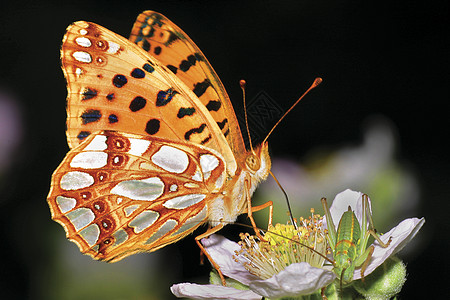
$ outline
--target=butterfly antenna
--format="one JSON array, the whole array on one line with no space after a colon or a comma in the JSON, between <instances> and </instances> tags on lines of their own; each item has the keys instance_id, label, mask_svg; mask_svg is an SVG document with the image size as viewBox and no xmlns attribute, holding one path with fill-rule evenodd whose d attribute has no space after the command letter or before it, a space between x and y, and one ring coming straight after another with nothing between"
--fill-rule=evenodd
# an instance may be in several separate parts
<instances>
[{"instance_id":1,"label":"butterfly antenna","mask_svg":"<svg viewBox=\"0 0 450 300\"><path fill-rule=\"evenodd\" d=\"M273 173L269 169L269 174L272 176L279 187L282 191L285 197L287 205L288 211L288 212L290 219L291 223L292 223L296 230L298 230L298 228L297 224L294 220L288 196L286 192Z\"/></svg>"},{"instance_id":2,"label":"butterfly antenna","mask_svg":"<svg viewBox=\"0 0 450 300\"><path fill-rule=\"evenodd\" d=\"M240 79L240 86L242 90L243 94L243 99L244 113L246 128L249 141L250 148L252 153L254 154L255 153L253 149L252 144L249 128L248 121L246 105L246 99L245 95L246 95L245 89L246 85L246 81L242 79L241 81Z\"/></svg>"},{"instance_id":3,"label":"butterfly antenna","mask_svg":"<svg viewBox=\"0 0 450 300\"><path fill-rule=\"evenodd\" d=\"M306 94L307 94L313 89L318 86L322 82L322 78L318 77L319 78L316 78L312 84L300 98L291 106L277 122L272 128L263 141L262 143L263 145L274 130L285 117L303 98Z\"/></svg>"}]
</instances>

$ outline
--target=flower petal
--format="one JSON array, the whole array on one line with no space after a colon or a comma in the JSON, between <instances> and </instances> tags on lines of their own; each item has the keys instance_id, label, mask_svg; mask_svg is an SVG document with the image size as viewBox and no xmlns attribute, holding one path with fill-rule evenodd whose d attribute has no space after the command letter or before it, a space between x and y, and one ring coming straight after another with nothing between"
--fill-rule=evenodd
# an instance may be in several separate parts
<instances>
[{"instance_id":1,"label":"flower petal","mask_svg":"<svg viewBox=\"0 0 450 300\"><path fill-rule=\"evenodd\" d=\"M222 286L216 285L203 285L187 283L182 283L180 284L176 284L171 286L171 290L174 295L178 297L185 297L193 299L219 299L242 300L246 299L255 300L260 300L261 296L249 290L240 290L229 287Z\"/></svg>"},{"instance_id":2,"label":"flower petal","mask_svg":"<svg viewBox=\"0 0 450 300\"><path fill-rule=\"evenodd\" d=\"M235 251L239 251L241 248L238 244L225 238L225 237L219 235L213 234L208 237L201 240L201 242L205 248L208 253L212 258L219 266L223 274L240 282L247 286L250 282L255 280L260 278L249 273L242 264L237 262L233 259L233 255L235 255Z\"/></svg>"},{"instance_id":3,"label":"flower petal","mask_svg":"<svg viewBox=\"0 0 450 300\"><path fill-rule=\"evenodd\" d=\"M331 283L336 277L334 273L326 270L312 267L306 262L290 264L289 266L279 273L266 280L262 280L260 279L252 281L249 286L251 290L265 297L271 298L288 297L310 294Z\"/></svg>"},{"instance_id":4,"label":"flower petal","mask_svg":"<svg viewBox=\"0 0 450 300\"><path fill-rule=\"evenodd\" d=\"M330 212L336 228L344 212L347 211L349 206L355 211L361 211L361 200L363 193L354 191L348 189L338 194L337 194L330 208ZM359 213L359 217L357 213L358 222L361 218L361 213Z\"/></svg>"},{"instance_id":5,"label":"flower petal","mask_svg":"<svg viewBox=\"0 0 450 300\"><path fill-rule=\"evenodd\" d=\"M400 251L418 232L425 222L424 218L419 219L417 218L412 218L404 220L395 227L388 232L381 236L380 239L386 244L391 236L392 238L390 245L386 248L381 247L376 240L373 244L375 248L370 263L365 271L364 276L368 275L384 262L387 258L396 253ZM360 269L356 269L354 273L354 280L361 278Z\"/></svg>"}]
</instances>

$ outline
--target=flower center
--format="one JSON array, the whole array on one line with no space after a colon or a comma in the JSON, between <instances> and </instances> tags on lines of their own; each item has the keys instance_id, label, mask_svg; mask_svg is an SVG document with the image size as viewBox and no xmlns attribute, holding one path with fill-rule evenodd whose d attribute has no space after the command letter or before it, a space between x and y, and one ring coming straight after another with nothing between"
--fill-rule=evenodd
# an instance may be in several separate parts
<instances>
[{"instance_id":1,"label":"flower center","mask_svg":"<svg viewBox=\"0 0 450 300\"><path fill-rule=\"evenodd\" d=\"M315 267L320 268L323 266L327 252L327 245L324 230L322 227L322 217L314 214L314 210L312 209L310 218L300 218L299 222L295 221L297 226L291 225L277 224L270 226L264 236L265 241L258 240L258 237L241 233L241 241L239 242L241 249L234 257L238 262L242 263L249 272L263 279L267 279L278 273L291 264L295 263L306 262Z\"/></svg>"}]
</instances>

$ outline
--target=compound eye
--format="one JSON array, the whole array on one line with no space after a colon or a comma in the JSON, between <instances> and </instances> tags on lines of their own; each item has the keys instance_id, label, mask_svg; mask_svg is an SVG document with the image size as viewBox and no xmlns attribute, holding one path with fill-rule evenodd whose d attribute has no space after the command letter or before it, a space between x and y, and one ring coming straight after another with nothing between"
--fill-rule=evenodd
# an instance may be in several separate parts
<instances>
[{"instance_id":1,"label":"compound eye","mask_svg":"<svg viewBox=\"0 0 450 300\"><path fill-rule=\"evenodd\" d=\"M260 168L261 163L259 158L255 155L254 154L250 154L246 159L246 164L249 169L254 172L258 171Z\"/></svg>"}]
</instances>

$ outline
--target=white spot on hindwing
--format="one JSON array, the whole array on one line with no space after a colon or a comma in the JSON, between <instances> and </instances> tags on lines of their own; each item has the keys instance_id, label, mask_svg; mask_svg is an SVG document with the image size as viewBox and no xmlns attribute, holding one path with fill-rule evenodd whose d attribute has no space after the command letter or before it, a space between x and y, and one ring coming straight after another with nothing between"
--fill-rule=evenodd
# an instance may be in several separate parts
<instances>
[{"instance_id":1,"label":"white spot on hindwing","mask_svg":"<svg viewBox=\"0 0 450 300\"><path fill-rule=\"evenodd\" d=\"M187 207L191 206L201 201L206 198L206 195L202 194L188 194L182 196L176 197L166 201L163 205L165 207L171 209L183 209Z\"/></svg>"},{"instance_id":2,"label":"white spot on hindwing","mask_svg":"<svg viewBox=\"0 0 450 300\"><path fill-rule=\"evenodd\" d=\"M117 52L120 48L120 47L117 43L109 41L108 42L108 47L109 45L107 52L111 54L113 54L117 53Z\"/></svg>"},{"instance_id":3,"label":"white spot on hindwing","mask_svg":"<svg viewBox=\"0 0 450 300\"><path fill-rule=\"evenodd\" d=\"M75 70L75 74L76 74L78 78L83 74L83 70L80 68L76 68Z\"/></svg>"},{"instance_id":4,"label":"white spot on hindwing","mask_svg":"<svg viewBox=\"0 0 450 300\"><path fill-rule=\"evenodd\" d=\"M125 216L128 217L141 206L138 204L133 204L135 205L131 205L124 208Z\"/></svg>"},{"instance_id":5,"label":"white spot on hindwing","mask_svg":"<svg viewBox=\"0 0 450 300\"><path fill-rule=\"evenodd\" d=\"M189 159L187 154L183 151L173 147L164 145L153 155L151 159L153 163L165 170L169 172L176 173L180 173L184 172L187 168L189 164Z\"/></svg>"},{"instance_id":6,"label":"white spot on hindwing","mask_svg":"<svg viewBox=\"0 0 450 300\"><path fill-rule=\"evenodd\" d=\"M125 242L128 238L129 237L127 233L124 229L120 229L118 230L111 235L115 238L115 241L113 245L114 247L119 245Z\"/></svg>"},{"instance_id":7,"label":"white spot on hindwing","mask_svg":"<svg viewBox=\"0 0 450 300\"><path fill-rule=\"evenodd\" d=\"M89 174L84 172L76 171L72 171L67 173L61 177L60 186L63 190L76 190L91 186L95 181L93 177Z\"/></svg>"},{"instance_id":8,"label":"white spot on hindwing","mask_svg":"<svg viewBox=\"0 0 450 300\"><path fill-rule=\"evenodd\" d=\"M187 219L183 225L175 232L170 236L173 236L188 231L197 227L203 223L207 216L207 206L205 206L198 214L192 217Z\"/></svg>"},{"instance_id":9,"label":"white spot on hindwing","mask_svg":"<svg viewBox=\"0 0 450 300\"><path fill-rule=\"evenodd\" d=\"M178 225L178 222L175 220L169 219L143 244L150 244L161 238L169 232Z\"/></svg>"},{"instance_id":10,"label":"white spot on hindwing","mask_svg":"<svg viewBox=\"0 0 450 300\"><path fill-rule=\"evenodd\" d=\"M127 197L131 199L136 200L152 201L157 199L163 194L164 190L164 184L162 180L157 177L150 177L150 178L139 180L129 180L120 182L111 190L111 194Z\"/></svg>"},{"instance_id":11,"label":"white spot on hindwing","mask_svg":"<svg viewBox=\"0 0 450 300\"><path fill-rule=\"evenodd\" d=\"M130 149L128 152L129 154L137 156L141 156L148 148L150 144L150 141L142 139L139 139L129 138L130 144Z\"/></svg>"},{"instance_id":12,"label":"white spot on hindwing","mask_svg":"<svg viewBox=\"0 0 450 300\"><path fill-rule=\"evenodd\" d=\"M82 51L77 51L72 54L72 55L77 61L86 63L90 63L92 62L92 58L90 54L86 52Z\"/></svg>"},{"instance_id":13,"label":"white spot on hindwing","mask_svg":"<svg viewBox=\"0 0 450 300\"><path fill-rule=\"evenodd\" d=\"M184 187L189 188L199 188L199 185L195 183L189 182L188 182L184 184Z\"/></svg>"},{"instance_id":14,"label":"white spot on hindwing","mask_svg":"<svg viewBox=\"0 0 450 300\"><path fill-rule=\"evenodd\" d=\"M84 149L84 151L102 151L107 149L107 142L106 144L107 137L104 135L96 135L91 141Z\"/></svg>"},{"instance_id":15,"label":"white spot on hindwing","mask_svg":"<svg viewBox=\"0 0 450 300\"><path fill-rule=\"evenodd\" d=\"M92 224L81 231L80 230L80 235L88 244L88 245L92 247L98 240L100 234L100 230L97 224Z\"/></svg>"},{"instance_id":16,"label":"white spot on hindwing","mask_svg":"<svg viewBox=\"0 0 450 300\"><path fill-rule=\"evenodd\" d=\"M79 46L84 47L90 47L92 44L90 40L88 38L84 37L79 37L75 39L76 42Z\"/></svg>"},{"instance_id":17,"label":"white spot on hindwing","mask_svg":"<svg viewBox=\"0 0 450 300\"><path fill-rule=\"evenodd\" d=\"M212 171L217 168L219 164L219 160L213 155L209 154L204 154L200 156L200 166L201 166L205 181L206 180L210 177Z\"/></svg>"},{"instance_id":18,"label":"white spot on hindwing","mask_svg":"<svg viewBox=\"0 0 450 300\"><path fill-rule=\"evenodd\" d=\"M193 180L200 182L202 181L202 175L200 171L198 170L197 169L195 173L192 177Z\"/></svg>"},{"instance_id":19,"label":"white spot on hindwing","mask_svg":"<svg viewBox=\"0 0 450 300\"><path fill-rule=\"evenodd\" d=\"M72 209L76 206L76 199L62 196L58 196L57 198L56 196L56 202L62 213L64 213L71 210Z\"/></svg>"},{"instance_id":20,"label":"white spot on hindwing","mask_svg":"<svg viewBox=\"0 0 450 300\"><path fill-rule=\"evenodd\" d=\"M73 168L94 169L103 167L107 165L107 160L108 156L107 153L103 152L98 152L91 151L87 152L82 152L75 155L69 165Z\"/></svg>"},{"instance_id":21,"label":"white spot on hindwing","mask_svg":"<svg viewBox=\"0 0 450 300\"><path fill-rule=\"evenodd\" d=\"M65 215L73 225L74 226L76 231L86 226L92 222L95 219L95 215L92 211L92 210L88 208L82 207L70 212Z\"/></svg>"},{"instance_id":22,"label":"white spot on hindwing","mask_svg":"<svg viewBox=\"0 0 450 300\"><path fill-rule=\"evenodd\" d=\"M170 191L174 192L178 190L178 186L176 184L172 184L169 189Z\"/></svg>"},{"instance_id":23,"label":"white spot on hindwing","mask_svg":"<svg viewBox=\"0 0 450 300\"><path fill-rule=\"evenodd\" d=\"M129 224L130 227L134 227L134 231L135 233L139 233L141 232L152 225L159 217L159 213L154 211L148 210L144 210L133 219Z\"/></svg>"}]
</instances>

